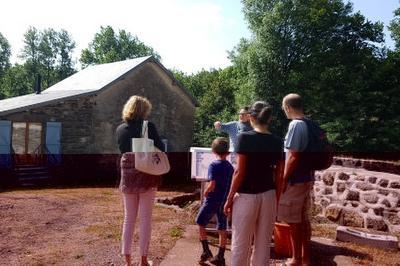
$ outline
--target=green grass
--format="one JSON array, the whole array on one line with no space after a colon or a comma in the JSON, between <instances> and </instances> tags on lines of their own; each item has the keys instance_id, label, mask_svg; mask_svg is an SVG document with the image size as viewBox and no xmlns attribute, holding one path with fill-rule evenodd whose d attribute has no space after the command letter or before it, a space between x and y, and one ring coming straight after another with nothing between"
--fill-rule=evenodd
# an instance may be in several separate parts
<instances>
[{"instance_id":1,"label":"green grass","mask_svg":"<svg viewBox=\"0 0 400 266\"><path fill-rule=\"evenodd\" d=\"M171 228L169 233L172 238L181 238L183 236L183 232L184 232L182 228L178 227L175 227Z\"/></svg>"}]
</instances>

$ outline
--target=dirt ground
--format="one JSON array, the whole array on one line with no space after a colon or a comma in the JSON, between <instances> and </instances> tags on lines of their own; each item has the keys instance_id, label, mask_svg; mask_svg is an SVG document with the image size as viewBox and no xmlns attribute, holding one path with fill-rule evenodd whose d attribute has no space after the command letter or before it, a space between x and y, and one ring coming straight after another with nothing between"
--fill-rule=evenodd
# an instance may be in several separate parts
<instances>
[{"instance_id":1,"label":"dirt ground","mask_svg":"<svg viewBox=\"0 0 400 266\"><path fill-rule=\"evenodd\" d=\"M0 193L0 265L116 265L123 265L123 259L120 254L120 243L123 214L121 196L115 188L65 188L63 189L37 189L19 190ZM154 261L154 265L159 265L168 252L182 235L185 225L193 222L193 216L190 212L178 213L173 209L156 205L154 210L153 221L153 230L149 258ZM336 243L339 247L331 249L326 246L313 243L312 248L312 255L315 265L335 265L333 258L338 255L350 256L355 265L400 265L400 251L389 251L356 245L351 243ZM334 239L336 225L313 219L313 236ZM167 197L179 195L183 192L193 192L193 187L180 189L180 193L173 190L162 189L157 193L157 197ZM138 259L138 247L134 244L134 257Z\"/></svg>"},{"instance_id":2,"label":"dirt ground","mask_svg":"<svg viewBox=\"0 0 400 266\"><path fill-rule=\"evenodd\" d=\"M123 260L120 254L120 244L123 215L121 196L115 188L74 188L72 189L52 189L22 190L0 193L0 265L123 265ZM157 266L169 250L181 235L188 218L184 215L177 215L173 209L156 206L154 210L153 221L153 230L149 257ZM160 191L157 196L168 196L177 192ZM134 255L137 259L138 247L134 244ZM134 238L137 240L137 233Z\"/></svg>"}]
</instances>

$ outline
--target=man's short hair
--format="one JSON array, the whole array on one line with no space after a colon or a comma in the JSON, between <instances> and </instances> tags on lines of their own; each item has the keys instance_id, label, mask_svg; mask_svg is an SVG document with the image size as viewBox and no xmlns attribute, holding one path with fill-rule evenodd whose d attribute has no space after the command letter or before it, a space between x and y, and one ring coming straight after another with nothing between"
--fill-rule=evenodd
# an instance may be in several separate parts
<instances>
[{"instance_id":1,"label":"man's short hair","mask_svg":"<svg viewBox=\"0 0 400 266\"><path fill-rule=\"evenodd\" d=\"M227 138L223 137L217 137L212 143L211 147L213 152L219 155L224 155L229 153L229 142Z\"/></svg>"},{"instance_id":2,"label":"man's short hair","mask_svg":"<svg viewBox=\"0 0 400 266\"><path fill-rule=\"evenodd\" d=\"M250 107L248 106L243 106L243 107L239 109L242 110L242 108L245 112L249 112L250 111Z\"/></svg>"},{"instance_id":3,"label":"man's short hair","mask_svg":"<svg viewBox=\"0 0 400 266\"><path fill-rule=\"evenodd\" d=\"M286 105L296 110L303 110L303 103L300 95L295 93L291 93L287 95L283 98L283 105Z\"/></svg>"}]
</instances>

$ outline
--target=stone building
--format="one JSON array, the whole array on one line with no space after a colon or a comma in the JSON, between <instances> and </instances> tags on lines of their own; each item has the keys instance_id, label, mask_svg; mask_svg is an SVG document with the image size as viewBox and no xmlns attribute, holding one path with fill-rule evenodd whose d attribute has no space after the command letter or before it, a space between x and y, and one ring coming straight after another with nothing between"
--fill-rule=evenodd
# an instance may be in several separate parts
<instances>
[{"instance_id":1,"label":"stone building","mask_svg":"<svg viewBox=\"0 0 400 266\"><path fill-rule=\"evenodd\" d=\"M87 155L114 154L118 153L114 135L116 127L121 123L121 113L124 103L133 95L139 95L147 97L153 103L153 109L149 120L154 122L169 151L176 152L187 152L191 146L195 108L198 104L188 91L183 87L163 65L154 58L150 56L112 63L90 66L41 92L7 99L0 100L0 145L1 163L3 167L10 164L13 158L10 154L25 155L22 160L27 160L36 154L65 155ZM61 156L53 158L60 160Z\"/></svg>"}]
</instances>

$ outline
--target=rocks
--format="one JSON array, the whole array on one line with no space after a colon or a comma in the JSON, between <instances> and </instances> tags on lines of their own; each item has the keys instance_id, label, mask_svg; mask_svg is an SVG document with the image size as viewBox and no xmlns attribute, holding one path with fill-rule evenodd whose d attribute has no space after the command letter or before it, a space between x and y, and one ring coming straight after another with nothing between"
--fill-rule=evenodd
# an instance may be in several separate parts
<instances>
[{"instance_id":1,"label":"rocks","mask_svg":"<svg viewBox=\"0 0 400 266\"><path fill-rule=\"evenodd\" d=\"M389 194L389 191L385 189L378 189L378 193L386 196Z\"/></svg>"},{"instance_id":2,"label":"rocks","mask_svg":"<svg viewBox=\"0 0 400 266\"><path fill-rule=\"evenodd\" d=\"M389 213L387 216L387 218L390 224L395 225L400 225L400 218L396 212L392 213Z\"/></svg>"},{"instance_id":3,"label":"rocks","mask_svg":"<svg viewBox=\"0 0 400 266\"><path fill-rule=\"evenodd\" d=\"M351 202L351 206L354 208L356 208L360 205L359 204L358 202L353 202L355 201Z\"/></svg>"},{"instance_id":4,"label":"rocks","mask_svg":"<svg viewBox=\"0 0 400 266\"><path fill-rule=\"evenodd\" d=\"M376 207L378 208L374 208L373 211L375 215L379 216L383 216L384 208L382 207Z\"/></svg>"},{"instance_id":5,"label":"rocks","mask_svg":"<svg viewBox=\"0 0 400 266\"><path fill-rule=\"evenodd\" d=\"M363 182L358 182L360 183L356 183L356 188L361 190L364 191L369 191L373 189L374 188L373 185L369 184L371 183Z\"/></svg>"},{"instance_id":6,"label":"rocks","mask_svg":"<svg viewBox=\"0 0 400 266\"><path fill-rule=\"evenodd\" d=\"M345 173L341 172L337 174L337 178L340 180L344 180L346 181L350 179L350 176Z\"/></svg>"},{"instance_id":7,"label":"rocks","mask_svg":"<svg viewBox=\"0 0 400 266\"><path fill-rule=\"evenodd\" d=\"M323 192L324 195L328 195L333 193L333 189L329 187L326 187Z\"/></svg>"},{"instance_id":8,"label":"rocks","mask_svg":"<svg viewBox=\"0 0 400 266\"><path fill-rule=\"evenodd\" d=\"M355 201L359 201L360 195L361 194L357 191L352 190L348 190L344 197L345 200Z\"/></svg>"},{"instance_id":9,"label":"rocks","mask_svg":"<svg viewBox=\"0 0 400 266\"><path fill-rule=\"evenodd\" d=\"M379 198L376 194L364 194L363 197L366 202L372 204L374 204L378 202Z\"/></svg>"},{"instance_id":10,"label":"rocks","mask_svg":"<svg viewBox=\"0 0 400 266\"><path fill-rule=\"evenodd\" d=\"M363 227L364 225L364 219L357 211L343 210L341 214L340 220L340 224L343 225L348 226L359 227Z\"/></svg>"},{"instance_id":11,"label":"rocks","mask_svg":"<svg viewBox=\"0 0 400 266\"><path fill-rule=\"evenodd\" d=\"M318 171L319 179L315 180L314 193L313 197L315 201L314 211L330 220L339 224L357 227L366 227L378 230L390 230L390 232L400 231L400 199L400 188L395 188L400 186L400 176L397 177L393 175L374 173L363 170L351 170L344 168L335 169L331 168L327 171Z\"/></svg>"},{"instance_id":12,"label":"rocks","mask_svg":"<svg viewBox=\"0 0 400 266\"><path fill-rule=\"evenodd\" d=\"M386 199L385 199L383 200L382 200L381 204L385 205L387 208L390 208L391 206L390 202Z\"/></svg>"},{"instance_id":13,"label":"rocks","mask_svg":"<svg viewBox=\"0 0 400 266\"><path fill-rule=\"evenodd\" d=\"M367 217L366 222L366 227L369 228L381 231L387 231L388 227L384 221L382 220L384 219L376 219L369 217Z\"/></svg>"},{"instance_id":14,"label":"rocks","mask_svg":"<svg viewBox=\"0 0 400 266\"><path fill-rule=\"evenodd\" d=\"M332 186L334 183L334 173L332 172L326 172L322 175L322 179L325 185Z\"/></svg>"},{"instance_id":15,"label":"rocks","mask_svg":"<svg viewBox=\"0 0 400 266\"><path fill-rule=\"evenodd\" d=\"M381 179L378 183L379 186L386 188L388 186L389 182L387 179Z\"/></svg>"},{"instance_id":16,"label":"rocks","mask_svg":"<svg viewBox=\"0 0 400 266\"><path fill-rule=\"evenodd\" d=\"M322 198L320 202L321 206L326 207L330 204L330 200L326 198Z\"/></svg>"},{"instance_id":17,"label":"rocks","mask_svg":"<svg viewBox=\"0 0 400 266\"><path fill-rule=\"evenodd\" d=\"M390 188L399 189L400 189L400 182L391 182L390 184Z\"/></svg>"},{"instance_id":18,"label":"rocks","mask_svg":"<svg viewBox=\"0 0 400 266\"><path fill-rule=\"evenodd\" d=\"M325 213L325 217L334 222L335 222L339 219L342 209L339 207L337 206L333 206L335 207L329 207L327 208Z\"/></svg>"},{"instance_id":19,"label":"rocks","mask_svg":"<svg viewBox=\"0 0 400 266\"><path fill-rule=\"evenodd\" d=\"M338 193L341 193L345 191L346 187L346 186L345 182L337 182L336 185L337 185L336 190Z\"/></svg>"}]
</instances>

